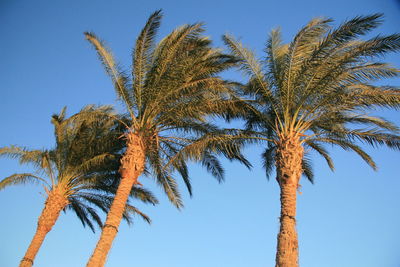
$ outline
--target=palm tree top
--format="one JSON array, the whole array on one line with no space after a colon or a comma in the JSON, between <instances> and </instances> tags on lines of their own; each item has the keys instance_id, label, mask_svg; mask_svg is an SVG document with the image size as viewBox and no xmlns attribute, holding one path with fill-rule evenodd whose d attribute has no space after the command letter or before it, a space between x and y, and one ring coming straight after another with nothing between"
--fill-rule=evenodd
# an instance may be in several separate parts
<instances>
[{"instance_id":1,"label":"palm tree top","mask_svg":"<svg viewBox=\"0 0 400 267\"><path fill-rule=\"evenodd\" d=\"M151 15L138 37L132 52L132 67L130 78L116 61L108 48L94 33L85 32L86 38L95 48L99 57L112 81L118 97L128 113L126 139L129 148L130 134L139 135L145 148L147 169L164 189L172 202L178 207L182 205L175 181L170 174L176 169L182 177L190 193L191 189L187 167L185 161L188 158L201 161L204 166L220 180L223 176L223 170L214 154L224 154L233 159L244 159L240 153L232 153L235 149L229 151L228 146L215 147L213 151L205 149L205 142L194 151L193 148L185 157L175 157L179 151L196 141L205 134L212 132L219 128L207 121L207 116L215 114L223 115L226 109L233 110L237 109L237 101L231 98L232 90L229 84L218 76L220 72L235 65L237 60L229 55L223 54L220 49L212 48L210 39L202 35L203 27L201 23L184 25L175 29L156 44L155 39L163 13L159 10Z\"/></svg>"},{"instance_id":2,"label":"palm tree top","mask_svg":"<svg viewBox=\"0 0 400 267\"><path fill-rule=\"evenodd\" d=\"M400 34L381 35L365 40L358 38L369 33L382 23L382 14L374 14L366 16L358 16L346 21L335 28L331 24L333 19L315 18L302 28L289 43L283 43L279 29L273 30L268 37L265 47L266 58L260 60L247 48L231 36L225 35L223 38L233 55L240 61L240 68L250 79L241 92L249 101L247 119L247 130L257 131L258 135L268 142L268 147L263 155L267 171L272 170L275 150L278 145L295 139L308 148L317 152L325 158L330 168L334 168L333 162L323 144L335 145L347 150L354 151L373 168L376 169L376 165L372 159L357 143L359 141L373 146L386 145L391 148L400 149L399 129L395 124L373 114L379 108L400 108L400 91L398 87L381 85L380 80L399 76L399 69L378 60L388 53L400 50ZM308 171L304 173L312 179L312 172ZM308 164L304 162L305 170Z\"/></svg>"},{"instance_id":3,"label":"palm tree top","mask_svg":"<svg viewBox=\"0 0 400 267\"><path fill-rule=\"evenodd\" d=\"M66 107L58 114L52 115L56 143L54 148L50 149L34 150L18 146L9 146L0 148L0 155L18 159L20 164L32 164L36 171L32 173L22 173L14 174L0 181L0 190L8 186L29 183L39 183L44 186L46 193L61 188L69 203L66 208L74 211L83 224L88 226L94 231L94 222L101 227L102 223L100 217L94 207L107 212L111 204L119 178L118 169L124 142L118 139L124 128L108 119L94 115L98 113L104 114L108 113L112 114L112 108L108 106L97 107L87 106L78 113L66 119ZM157 204L157 199L146 189L134 187L132 191L132 196L146 203ZM146 221L150 222L150 218L128 203L125 219L131 223L131 215L136 213L141 215Z\"/></svg>"},{"instance_id":4,"label":"palm tree top","mask_svg":"<svg viewBox=\"0 0 400 267\"><path fill-rule=\"evenodd\" d=\"M176 29L156 44L155 37L159 27L162 16L160 9L151 15L136 41L132 54L132 64L131 79L116 61L110 51L103 42L92 33L86 32L85 35L89 42L95 47L107 73L112 78L117 95L124 105L130 116L132 130L148 129L150 125L162 125L171 123L172 118L170 113L174 112L176 117L203 120L205 111L188 101L196 97L199 101L204 100L205 94L210 98L221 95L221 91L228 91L226 87L216 75L223 70L232 66L235 62L232 57L222 54L220 50L210 47L211 41L206 37L200 35L204 30L201 23L184 25ZM208 91L200 90L201 86L206 87ZM179 107L173 107L179 103Z\"/></svg>"}]
</instances>

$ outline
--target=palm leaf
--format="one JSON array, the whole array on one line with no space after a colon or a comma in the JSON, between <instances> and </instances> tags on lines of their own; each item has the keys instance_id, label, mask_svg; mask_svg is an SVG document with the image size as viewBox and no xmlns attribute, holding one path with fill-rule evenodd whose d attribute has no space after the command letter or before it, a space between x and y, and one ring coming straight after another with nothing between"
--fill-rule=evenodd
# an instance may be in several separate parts
<instances>
[{"instance_id":1,"label":"palm leaf","mask_svg":"<svg viewBox=\"0 0 400 267\"><path fill-rule=\"evenodd\" d=\"M19 174L14 174L5 178L4 179L0 181L0 190L1 190L8 186L12 185L16 185L30 183L34 184L37 183L42 183L46 185L50 188L51 186L46 180L33 174L29 173L23 173Z\"/></svg>"},{"instance_id":2,"label":"palm leaf","mask_svg":"<svg viewBox=\"0 0 400 267\"><path fill-rule=\"evenodd\" d=\"M152 59L152 54L150 49L154 46L154 39L158 29L160 25L160 21L162 17L161 10L158 10L151 15L148 20L145 26L142 30L136 42L135 50L132 55L133 59L133 71L132 75L134 79L133 86L135 94L135 98L140 111L142 107L142 92L144 85L146 74L149 70Z\"/></svg>"},{"instance_id":3,"label":"palm leaf","mask_svg":"<svg viewBox=\"0 0 400 267\"><path fill-rule=\"evenodd\" d=\"M97 38L93 33L85 32L86 39L93 45L97 52L101 61L103 64L107 73L110 77L115 85L115 87L117 94L122 100L130 114L132 121L135 121L136 117L133 110L133 101L131 93L128 89L128 84L127 86L128 79L123 72L119 70L117 65L112 54L106 47L102 41Z\"/></svg>"}]
</instances>

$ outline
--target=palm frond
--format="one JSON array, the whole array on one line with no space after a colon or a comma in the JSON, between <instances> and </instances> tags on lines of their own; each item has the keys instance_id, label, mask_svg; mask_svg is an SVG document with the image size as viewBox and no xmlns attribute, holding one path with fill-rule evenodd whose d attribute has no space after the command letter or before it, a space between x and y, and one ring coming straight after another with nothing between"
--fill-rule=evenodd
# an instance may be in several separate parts
<instances>
[{"instance_id":1,"label":"palm frond","mask_svg":"<svg viewBox=\"0 0 400 267\"><path fill-rule=\"evenodd\" d=\"M199 34L203 31L202 24L192 24L190 25L185 25L176 29L161 41L157 45L153 53L153 58L152 67L147 78L146 83L148 91L147 90L146 97L142 100L146 101L142 104L147 105L148 101L160 92L158 90L163 87L159 83L163 81L162 77L163 78L169 66L173 63L177 63L176 60L180 47L194 38L198 38Z\"/></svg>"},{"instance_id":2,"label":"palm frond","mask_svg":"<svg viewBox=\"0 0 400 267\"><path fill-rule=\"evenodd\" d=\"M303 175L313 184L314 184L314 174L313 169L311 163L311 159L305 156L304 155L302 162Z\"/></svg>"},{"instance_id":3,"label":"palm frond","mask_svg":"<svg viewBox=\"0 0 400 267\"><path fill-rule=\"evenodd\" d=\"M306 145L313 149L314 150L324 158L328 165L331 170L334 171L334 165L333 161L328 152L325 148L316 142L315 142L308 140L307 142L306 140Z\"/></svg>"},{"instance_id":4,"label":"palm frond","mask_svg":"<svg viewBox=\"0 0 400 267\"><path fill-rule=\"evenodd\" d=\"M270 92L268 81L266 80L262 71L262 65L258 61L255 56L253 52L246 48L232 37L228 35L224 35L223 38L224 43L228 46L231 51L238 59L240 63L240 69L247 75L257 82L258 88L260 89L261 93L265 95L267 99L271 99L272 95L271 90Z\"/></svg>"},{"instance_id":5,"label":"palm frond","mask_svg":"<svg viewBox=\"0 0 400 267\"><path fill-rule=\"evenodd\" d=\"M4 147L0 148L0 156L3 156L8 157L14 159L18 159L20 164L25 164L30 163L35 165L36 166L40 166L42 165L43 157L45 154L45 152L41 150L30 150L24 147L14 146L7 146L9 147Z\"/></svg>"},{"instance_id":6,"label":"palm frond","mask_svg":"<svg viewBox=\"0 0 400 267\"><path fill-rule=\"evenodd\" d=\"M207 151L204 151L203 155L201 157L201 162L203 166L204 167L220 182L222 182L224 179L224 170L222 166L218 160L218 158Z\"/></svg>"},{"instance_id":7,"label":"palm frond","mask_svg":"<svg viewBox=\"0 0 400 267\"><path fill-rule=\"evenodd\" d=\"M93 45L97 52L100 59L104 66L107 73L110 77L114 83L117 95L122 99L126 107L130 114L132 120L134 122L136 117L133 109L134 105L132 93L128 89L128 79L123 71L119 70L117 63L116 63L112 54L102 41L98 39L94 33L84 32L85 36L88 41Z\"/></svg>"},{"instance_id":8,"label":"palm frond","mask_svg":"<svg viewBox=\"0 0 400 267\"><path fill-rule=\"evenodd\" d=\"M95 228L93 224L89 218L90 215L93 220L95 218L94 222L95 221L101 229L102 223L100 219L96 213L89 207L80 202L78 202L74 200L73 199L67 207L73 210L81 222L84 227L87 225L93 232L95 232Z\"/></svg>"},{"instance_id":9,"label":"palm frond","mask_svg":"<svg viewBox=\"0 0 400 267\"><path fill-rule=\"evenodd\" d=\"M162 17L161 10L158 10L151 15L148 20L145 26L142 30L136 42L135 49L132 54L133 62L133 71L132 76L134 80L133 84L135 99L137 103L137 106L140 112L142 105L142 92L146 75L150 68L152 59L152 55L151 50L154 45L154 39L158 29L160 25L160 21Z\"/></svg>"},{"instance_id":10,"label":"palm frond","mask_svg":"<svg viewBox=\"0 0 400 267\"><path fill-rule=\"evenodd\" d=\"M136 199L140 200L144 203L149 203L153 205L155 205L159 203L158 199L154 196L152 192L142 187L139 187L133 186L130 195Z\"/></svg>"},{"instance_id":11,"label":"palm frond","mask_svg":"<svg viewBox=\"0 0 400 267\"><path fill-rule=\"evenodd\" d=\"M129 204L127 204L125 210L124 214L124 218L129 224L132 223L132 219L130 217L131 214L136 215L138 215L145 221L149 224L151 224L151 220L149 216L142 212L140 210L133 206Z\"/></svg>"},{"instance_id":12,"label":"palm frond","mask_svg":"<svg viewBox=\"0 0 400 267\"><path fill-rule=\"evenodd\" d=\"M275 153L276 147L274 146L270 146L272 147L267 147L262 154L262 158L263 168L264 168L267 179L270 179L270 176L272 172L275 167Z\"/></svg>"},{"instance_id":13,"label":"palm frond","mask_svg":"<svg viewBox=\"0 0 400 267\"><path fill-rule=\"evenodd\" d=\"M178 186L176 182L172 177L169 170L163 169L164 163L162 157L160 157L159 151L150 150L148 153L148 161L152 168L154 177L155 177L156 181L163 189L167 196L171 202L173 204L179 209L183 207L183 203L181 199L181 196L178 190Z\"/></svg>"},{"instance_id":14,"label":"palm frond","mask_svg":"<svg viewBox=\"0 0 400 267\"><path fill-rule=\"evenodd\" d=\"M377 170L377 168L376 164L373 160L370 155L369 155L357 145L342 139L326 138L317 138L314 140L318 141L328 143L339 146L340 147L345 150L349 150L353 151L357 154L370 166L375 170Z\"/></svg>"},{"instance_id":15,"label":"palm frond","mask_svg":"<svg viewBox=\"0 0 400 267\"><path fill-rule=\"evenodd\" d=\"M285 55L287 54L288 45L283 44L280 29L275 29L271 31L265 47L266 58L264 65L268 68L264 72L269 76L268 79L271 83L271 87L277 88L282 87L283 79L284 76L282 72L283 71Z\"/></svg>"},{"instance_id":16,"label":"palm frond","mask_svg":"<svg viewBox=\"0 0 400 267\"><path fill-rule=\"evenodd\" d=\"M48 188L51 188L51 186L45 179L30 173L23 173L19 174L14 174L5 178L4 179L0 181L0 190L1 190L11 185L16 185L30 183L36 184L39 183L43 183L43 184L48 186Z\"/></svg>"}]
</instances>

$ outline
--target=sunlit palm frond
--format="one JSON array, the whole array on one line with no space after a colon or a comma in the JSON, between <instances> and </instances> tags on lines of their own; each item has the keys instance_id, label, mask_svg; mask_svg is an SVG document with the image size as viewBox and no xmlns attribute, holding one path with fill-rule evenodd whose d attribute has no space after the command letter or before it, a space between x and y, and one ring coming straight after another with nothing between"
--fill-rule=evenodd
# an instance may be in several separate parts
<instances>
[{"instance_id":1,"label":"sunlit palm frond","mask_svg":"<svg viewBox=\"0 0 400 267\"><path fill-rule=\"evenodd\" d=\"M283 44L280 29L275 29L271 31L271 32L267 41L265 49L266 57L264 64L263 63L265 69L264 71L267 76L271 84L271 88L279 88L283 86L283 71L285 55L287 54L288 45Z\"/></svg>"},{"instance_id":2,"label":"sunlit palm frond","mask_svg":"<svg viewBox=\"0 0 400 267\"><path fill-rule=\"evenodd\" d=\"M103 64L107 73L110 77L114 83L117 94L122 100L125 105L131 116L132 121L135 121L136 117L132 108L134 104L132 93L129 89L128 91L129 86L128 82L129 80L126 76L123 71L121 71L112 54L102 41L93 33L85 32L86 39L93 45L97 52L101 61Z\"/></svg>"},{"instance_id":3,"label":"sunlit palm frond","mask_svg":"<svg viewBox=\"0 0 400 267\"><path fill-rule=\"evenodd\" d=\"M136 42L135 48L132 54L133 60L133 71L132 75L134 80L133 84L135 100L136 100L139 112L142 108L142 92L147 73L150 69L152 60L152 56L151 50L154 45L154 39L158 29L160 25L160 21L162 16L161 10L158 10L151 15L148 20L145 26L142 30Z\"/></svg>"},{"instance_id":4,"label":"sunlit palm frond","mask_svg":"<svg viewBox=\"0 0 400 267\"><path fill-rule=\"evenodd\" d=\"M239 65L242 71L249 76L255 81L257 82L258 87L263 94L269 98L266 99L271 99L271 92L269 86L268 80L266 80L263 72L262 71L263 67L255 56L253 52L246 48L232 37L228 35L224 35L223 39L225 43L229 48L234 56L236 56L241 64Z\"/></svg>"},{"instance_id":5,"label":"sunlit palm frond","mask_svg":"<svg viewBox=\"0 0 400 267\"><path fill-rule=\"evenodd\" d=\"M9 147L4 147L0 148L0 156L7 157L14 159L18 159L20 164L28 164L30 163L35 165L36 166L41 166L43 161L43 158L45 155L47 153L41 150L30 150L24 147L14 146L7 146Z\"/></svg>"},{"instance_id":6,"label":"sunlit palm frond","mask_svg":"<svg viewBox=\"0 0 400 267\"><path fill-rule=\"evenodd\" d=\"M30 183L42 183L50 188L51 188L51 186L45 179L30 173L22 173L20 174L14 174L5 178L4 179L0 181L0 190L1 190L8 186L12 185L16 185Z\"/></svg>"}]
</instances>

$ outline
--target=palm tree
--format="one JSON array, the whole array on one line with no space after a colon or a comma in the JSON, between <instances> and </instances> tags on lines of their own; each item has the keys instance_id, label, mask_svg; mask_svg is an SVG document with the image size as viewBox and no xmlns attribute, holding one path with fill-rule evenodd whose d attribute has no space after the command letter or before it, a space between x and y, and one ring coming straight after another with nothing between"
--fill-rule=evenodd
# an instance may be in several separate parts
<instances>
[{"instance_id":1,"label":"palm tree","mask_svg":"<svg viewBox=\"0 0 400 267\"><path fill-rule=\"evenodd\" d=\"M122 178L98 243L89 261L87 266L103 266L112 243L117 233L127 196L133 185L139 184L138 177L147 169L166 193L170 201L178 208L183 206L176 182L172 175L174 169L179 173L191 194L191 187L186 162L183 157L173 157L183 148L199 139L201 135L218 129L204 120L212 111L218 113L224 109L235 110L235 102L228 97L230 90L225 82L215 75L232 66L235 62L232 57L222 54L219 50L211 48L209 39L200 35L203 30L201 24L185 25L176 29L155 45L154 39L161 20L161 11L156 11L149 18L136 41L132 54L132 79L128 78L115 61L111 53L93 33L85 33L86 38L94 47L114 84L117 95L126 109L129 120L126 126L125 142L127 148L122 158L120 171ZM238 147L220 146L215 141L213 148L186 152L186 157L200 162L220 181L223 176L223 170L214 153L221 153L231 159L237 159L247 163L238 152Z\"/></svg>"},{"instance_id":2,"label":"palm tree","mask_svg":"<svg viewBox=\"0 0 400 267\"><path fill-rule=\"evenodd\" d=\"M86 107L79 113L69 118L65 118L65 107L60 115L53 115L52 119L55 129L56 145L54 149L48 150L31 150L22 147L12 146L0 148L0 155L18 159L21 164L33 164L37 171L36 173L24 173L14 174L0 181L0 190L10 185L30 183L39 183L43 185L47 196L44 208L38 220L36 232L24 256L21 261L20 266L32 266L35 257L48 233L56 222L62 210L73 210L84 226L88 225L94 232L96 223L101 228L102 222L95 207L105 212L109 210L119 177L118 171L120 155L124 142L115 142L116 137L121 134L121 127L106 120L99 119L93 120L89 118L88 114L99 111L112 114L109 107L103 107L96 109L92 107ZM144 201L142 202L154 204L158 202L149 191L139 188L133 188L131 195ZM150 218L131 205L127 203L124 216L127 221L131 221L130 214L136 213L150 223Z\"/></svg>"},{"instance_id":3,"label":"palm tree","mask_svg":"<svg viewBox=\"0 0 400 267\"><path fill-rule=\"evenodd\" d=\"M314 151L323 157L333 171L334 165L325 145L337 146L345 150L354 151L372 168L376 169L375 161L358 145L362 143L374 146L385 145L399 150L400 144L398 127L383 118L369 114L376 108L400 108L400 91L397 87L373 85L378 80L399 76L399 70L385 63L377 62L375 58L400 49L400 35L379 36L366 40L357 39L378 26L381 22L381 14L366 16L359 16L345 22L336 28L332 28L330 19L319 18L312 20L298 32L290 43L283 44L279 30L272 30L265 47L266 59L258 60L254 54L231 36L224 36L224 41L231 51L240 61L240 68L250 77L248 82L240 92L248 97L247 107L249 111L246 118L247 126L245 133L267 143L262 158L268 176L275 167L277 181L280 187L280 199L281 203L280 226L277 243L276 267L298 267L298 241L296 229L296 197L300 179L303 174L312 181L313 177L306 151Z\"/></svg>"}]
</instances>

